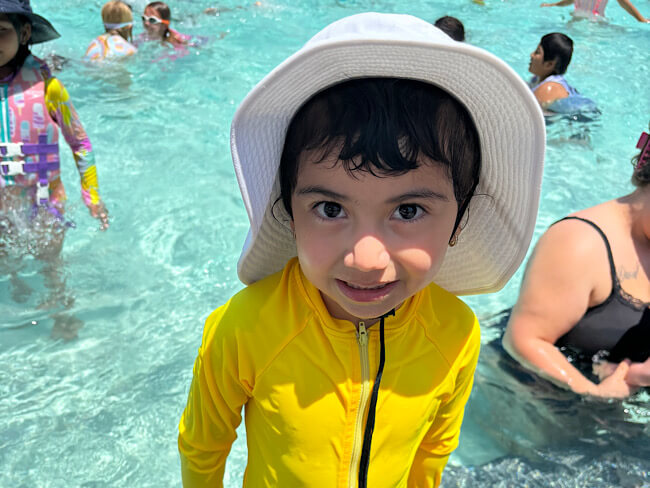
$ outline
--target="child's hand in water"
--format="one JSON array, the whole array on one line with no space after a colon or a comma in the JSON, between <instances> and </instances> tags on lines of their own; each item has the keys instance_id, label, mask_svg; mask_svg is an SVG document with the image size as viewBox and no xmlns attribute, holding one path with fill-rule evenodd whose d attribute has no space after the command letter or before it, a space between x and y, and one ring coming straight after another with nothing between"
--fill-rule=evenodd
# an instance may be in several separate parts
<instances>
[{"instance_id":1,"label":"child's hand in water","mask_svg":"<svg viewBox=\"0 0 650 488\"><path fill-rule=\"evenodd\" d=\"M614 373L619 363L615 363L604 360L593 362L592 369L592 373L598 377L600 381L602 381L609 376Z\"/></svg>"},{"instance_id":2,"label":"child's hand in water","mask_svg":"<svg viewBox=\"0 0 650 488\"><path fill-rule=\"evenodd\" d=\"M100 230L106 230L109 226L108 212L103 202L101 200L96 204L87 204L92 217L97 218L100 222Z\"/></svg>"},{"instance_id":3,"label":"child's hand in water","mask_svg":"<svg viewBox=\"0 0 650 488\"><path fill-rule=\"evenodd\" d=\"M647 360L641 363L641 362L632 363L628 372L626 376L626 380L629 384L640 387L646 387L650 386L650 357Z\"/></svg>"},{"instance_id":4,"label":"child's hand in water","mask_svg":"<svg viewBox=\"0 0 650 488\"><path fill-rule=\"evenodd\" d=\"M624 398L629 396L636 392L637 388L629 384L626 380L626 376L630 368L630 360L625 360L618 364L612 363L615 367L613 371L597 385L593 395L604 398Z\"/></svg>"}]
</instances>

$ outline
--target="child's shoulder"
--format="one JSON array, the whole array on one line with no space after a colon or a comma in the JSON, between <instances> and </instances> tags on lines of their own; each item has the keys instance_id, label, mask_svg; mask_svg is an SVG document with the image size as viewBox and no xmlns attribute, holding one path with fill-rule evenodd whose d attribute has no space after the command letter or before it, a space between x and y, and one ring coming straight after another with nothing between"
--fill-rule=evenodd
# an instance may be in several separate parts
<instances>
[{"instance_id":1,"label":"child's shoulder","mask_svg":"<svg viewBox=\"0 0 650 488\"><path fill-rule=\"evenodd\" d=\"M25 59L21 68L25 69L32 70L40 72L43 78L46 79L50 78L52 75L49 67L46 61L30 53Z\"/></svg>"},{"instance_id":2,"label":"child's shoulder","mask_svg":"<svg viewBox=\"0 0 650 488\"><path fill-rule=\"evenodd\" d=\"M425 329L430 340L436 344L437 348L447 354L450 362L466 347L478 347L480 343L480 330L478 321L475 314L468 305L455 295L432 283L425 289L418 313L420 318L420 322Z\"/></svg>"},{"instance_id":3,"label":"child's shoulder","mask_svg":"<svg viewBox=\"0 0 650 488\"><path fill-rule=\"evenodd\" d=\"M270 346L274 343L282 343L299 333L308 317L309 311L305 304L300 287L296 281L295 270L289 264L285 269L244 288L211 314L206 321L204 333L204 342L227 340L234 340L238 342L255 341L263 341Z\"/></svg>"}]
</instances>

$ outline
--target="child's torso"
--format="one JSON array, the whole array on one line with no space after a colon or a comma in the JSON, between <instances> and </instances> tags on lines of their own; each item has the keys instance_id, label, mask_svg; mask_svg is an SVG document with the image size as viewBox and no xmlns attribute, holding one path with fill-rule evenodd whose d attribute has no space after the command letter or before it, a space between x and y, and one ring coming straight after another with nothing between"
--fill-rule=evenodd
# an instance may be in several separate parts
<instances>
[{"instance_id":1,"label":"child's torso","mask_svg":"<svg viewBox=\"0 0 650 488\"><path fill-rule=\"evenodd\" d=\"M248 462L245 487L300 486L344 487L355 486L369 402L378 367L380 351L379 323L368 328L367 344L351 322L333 320L327 316L322 302L311 307L304 303L320 301L316 288L300 293L300 285L278 286L288 291L264 302L256 295L249 297L249 306L230 304L228 310L237 321L237 348L244 375L239 380L252 386L245 413L248 447ZM387 318L385 324L385 365L379 391L367 486L406 487L413 460L424 437L438 419L436 414L442 402L454 393L459 365L466 358L461 351L475 330L475 318L457 298L446 294L436 306L463 317L443 322L433 309L429 292L427 288L398 308L396 317Z\"/></svg>"},{"instance_id":2,"label":"child's torso","mask_svg":"<svg viewBox=\"0 0 650 488\"><path fill-rule=\"evenodd\" d=\"M20 187L22 192L34 193L38 184L46 185L59 180L60 174L58 151L58 127L49 114L45 97L47 69L41 61L30 55L16 76L4 83L0 83L0 150L2 154L0 165L0 187Z\"/></svg>"}]
</instances>

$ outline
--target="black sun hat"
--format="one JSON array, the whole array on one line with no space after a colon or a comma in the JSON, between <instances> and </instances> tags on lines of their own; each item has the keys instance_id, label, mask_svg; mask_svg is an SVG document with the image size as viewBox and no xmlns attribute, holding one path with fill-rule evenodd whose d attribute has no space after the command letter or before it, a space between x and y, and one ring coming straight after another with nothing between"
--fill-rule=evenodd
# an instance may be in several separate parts
<instances>
[{"instance_id":1,"label":"black sun hat","mask_svg":"<svg viewBox=\"0 0 650 488\"><path fill-rule=\"evenodd\" d=\"M28 18L32 26L31 44L35 44L40 43L55 39L60 37L60 35L47 19L43 17L33 13L29 0L0 0L0 14L19 14Z\"/></svg>"}]
</instances>

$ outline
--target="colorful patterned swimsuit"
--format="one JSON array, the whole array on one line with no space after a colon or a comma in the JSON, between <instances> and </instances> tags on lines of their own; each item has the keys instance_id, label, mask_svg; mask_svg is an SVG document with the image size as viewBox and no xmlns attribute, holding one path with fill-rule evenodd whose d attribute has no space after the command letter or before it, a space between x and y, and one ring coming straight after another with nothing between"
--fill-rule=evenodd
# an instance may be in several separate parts
<instances>
[{"instance_id":1,"label":"colorful patterned swimsuit","mask_svg":"<svg viewBox=\"0 0 650 488\"><path fill-rule=\"evenodd\" d=\"M131 56L137 52L137 48L119 35L106 33L93 40L87 49L84 59L91 62L102 61L108 59L119 59Z\"/></svg>"},{"instance_id":2,"label":"colorful patterned swimsuit","mask_svg":"<svg viewBox=\"0 0 650 488\"><path fill-rule=\"evenodd\" d=\"M94 157L91 144L62 83L52 76L45 62L29 54L19 71L7 79L0 81L0 197L10 192L11 188L21 188L21 198L30 201L34 207L43 206L60 218L66 197L60 178L57 126L71 149L81 180L82 197L87 205L100 203Z\"/></svg>"}]
</instances>

